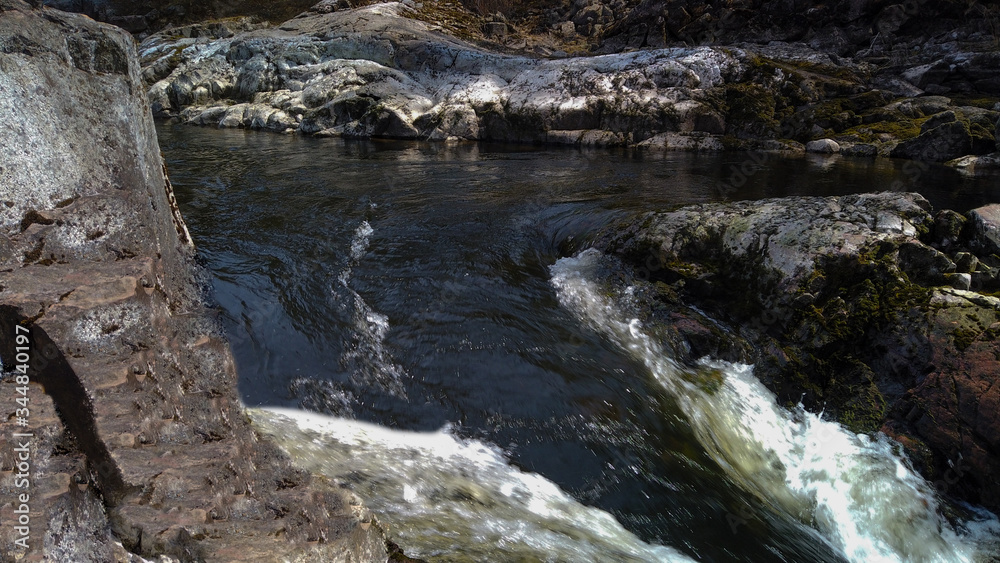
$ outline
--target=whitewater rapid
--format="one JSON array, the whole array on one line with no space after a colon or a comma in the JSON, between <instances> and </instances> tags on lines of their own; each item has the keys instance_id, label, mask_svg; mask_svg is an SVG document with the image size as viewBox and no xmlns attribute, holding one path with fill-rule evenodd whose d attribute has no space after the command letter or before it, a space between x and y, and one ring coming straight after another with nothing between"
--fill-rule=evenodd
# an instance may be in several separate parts
<instances>
[{"instance_id":1,"label":"whitewater rapid","mask_svg":"<svg viewBox=\"0 0 1000 563\"><path fill-rule=\"evenodd\" d=\"M826 541L849 560L860 562L934 561L986 561L995 547L1000 525L994 515L979 510L977 520L964 523L961 535L940 515L939 502L933 489L898 452L897 445L881 434L874 437L852 433L840 425L799 408L790 411L779 406L774 397L754 376L752 366L702 359L696 369L683 366L629 314L633 287L614 289L598 282L598 271L604 256L593 248L570 258L559 259L551 268L551 282L562 305L646 366L652 376L679 402L700 442L732 479L777 510L818 531Z\"/></svg>"},{"instance_id":2,"label":"whitewater rapid","mask_svg":"<svg viewBox=\"0 0 1000 563\"><path fill-rule=\"evenodd\" d=\"M514 561L645 562L649 561L680 562L694 561L672 548L646 543L621 526L611 514L579 503L552 482L539 475L522 471L510 464L501 450L481 441L459 439L448 427L436 432L414 432L395 430L359 421L285 409L247 409L257 428L275 437L299 466L347 485L362 498L410 556L451 562Z\"/></svg>"},{"instance_id":3,"label":"whitewater rapid","mask_svg":"<svg viewBox=\"0 0 1000 563\"><path fill-rule=\"evenodd\" d=\"M853 433L800 407L791 411L778 406L773 395L755 378L752 366L704 359L694 368L684 366L634 318L633 288L603 284L599 274L604 256L594 249L551 265L550 282L561 304L583 323L641 362L649 372L636 377L653 377L678 402L701 444L730 479L851 562L935 561L946 562L987 561L997 548L1000 524L991 513L970 508L975 518L958 524L957 530L941 516L938 499L932 487L913 470L890 438ZM408 554L434 561L581 561L596 562L693 561L674 547L646 543L622 526L612 514L580 503L545 477L516 468L501 449L481 441L460 438L449 425L436 432L409 432L351 420L351 395L342 394L338 417L287 409L249 409L257 428L275 437L299 466L326 476L361 495L394 540L405 546ZM389 326L387 316L373 310L350 285L352 270L363 259L375 229L363 220L352 236L349 257L334 286L343 296L354 323L340 363L350 368L356 384L375 385L404 400L403 382L406 372L383 345Z\"/></svg>"}]
</instances>

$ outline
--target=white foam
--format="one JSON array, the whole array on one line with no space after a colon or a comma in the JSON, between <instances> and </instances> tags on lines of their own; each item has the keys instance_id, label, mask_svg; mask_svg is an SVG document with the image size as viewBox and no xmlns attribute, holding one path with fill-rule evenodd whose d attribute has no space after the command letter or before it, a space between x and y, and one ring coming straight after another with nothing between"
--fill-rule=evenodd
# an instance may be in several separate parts
<instances>
[{"instance_id":1,"label":"white foam","mask_svg":"<svg viewBox=\"0 0 1000 563\"><path fill-rule=\"evenodd\" d=\"M959 536L938 513L938 501L930 486L894 451L894 443L884 436L856 435L799 407L791 412L778 406L773 395L753 376L752 366L702 359L698 370L680 366L663 346L643 330L641 323L625 314L632 291L628 287L616 300L607 296L607 290L594 280L603 255L592 248L572 258L563 258L550 268L560 302L592 327L644 363L654 377L678 400L702 444L732 478L773 506L820 532L827 542L853 561L971 561L983 556L975 547L985 542L970 533ZM992 514L983 521L997 521Z\"/></svg>"},{"instance_id":2,"label":"white foam","mask_svg":"<svg viewBox=\"0 0 1000 563\"><path fill-rule=\"evenodd\" d=\"M351 242L351 259L355 261L360 260L369 247L370 236L375 232L367 220L364 220L357 228Z\"/></svg>"},{"instance_id":3,"label":"white foam","mask_svg":"<svg viewBox=\"0 0 1000 563\"><path fill-rule=\"evenodd\" d=\"M356 229L351 241L350 260L338 276L338 280L353 300L353 313L352 317L354 328L349 342L345 342L345 351L341 358L341 363L352 370L352 379L362 385L377 385L394 396L405 399L407 395L402 383L406 370L396 362L384 343L390 327L387 316L372 309L362 297L349 285L352 269L367 251L374 228L364 219Z\"/></svg>"},{"instance_id":4,"label":"white foam","mask_svg":"<svg viewBox=\"0 0 1000 563\"><path fill-rule=\"evenodd\" d=\"M274 436L299 466L323 474L352 488L389 528L390 534L406 547L408 556L453 561L584 561L592 562L688 561L692 560L672 548L645 543L623 528L611 514L579 503L546 478L511 467L501 450L480 441L459 439L447 428L434 432L400 431L358 421L284 409L248 409L259 429Z\"/></svg>"}]
</instances>

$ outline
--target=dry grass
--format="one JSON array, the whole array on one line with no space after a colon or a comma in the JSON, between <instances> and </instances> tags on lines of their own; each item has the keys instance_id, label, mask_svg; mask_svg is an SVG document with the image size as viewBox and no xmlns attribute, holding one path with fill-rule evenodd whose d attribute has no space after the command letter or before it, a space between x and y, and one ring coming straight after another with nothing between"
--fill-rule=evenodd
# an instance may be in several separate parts
<instances>
[{"instance_id":1,"label":"dry grass","mask_svg":"<svg viewBox=\"0 0 1000 563\"><path fill-rule=\"evenodd\" d=\"M509 17L513 12L514 4L512 0L463 0L462 2L465 7L474 13L483 16L499 13Z\"/></svg>"}]
</instances>

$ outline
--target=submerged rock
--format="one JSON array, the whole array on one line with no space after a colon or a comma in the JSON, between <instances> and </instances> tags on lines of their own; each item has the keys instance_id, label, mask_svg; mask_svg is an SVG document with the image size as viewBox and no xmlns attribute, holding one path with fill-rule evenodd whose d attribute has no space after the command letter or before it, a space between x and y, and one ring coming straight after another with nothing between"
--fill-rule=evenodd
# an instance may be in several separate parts
<instances>
[{"instance_id":1,"label":"submerged rock","mask_svg":"<svg viewBox=\"0 0 1000 563\"><path fill-rule=\"evenodd\" d=\"M883 193L832 197L804 197L693 206L666 213L650 213L605 231L596 244L641 269L639 276L663 288L647 303L654 308L689 303L733 328L750 349L757 375L789 405L801 400L809 407L827 412L856 431L883 431L899 439L928 480L943 482L942 492L995 508L1000 504L1000 419L995 415L1000 396L1000 299L974 292L1000 289L995 275L1000 259L990 240L999 223L993 205L970 212L968 221L952 211L932 215L929 203L917 194ZM701 337L689 347L710 350Z\"/></svg>"},{"instance_id":2,"label":"submerged rock","mask_svg":"<svg viewBox=\"0 0 1000 563\"><path fill-rule=\"evenodd\" d=\"M204 282L193 262L194 249L165 174L142 84L134 40L121 29L52 10L35 11L19 0L0 0L0 182L0 349L9 396L0 419L0 489L4 497L0 518L7 524L18 521L16 495L30 495L30 535L6 525L0 531L2 560L61 561L132 561L136 556L188 561L386 561L386 542L373 517L355 496L292 467L286 455L254 432L237 395L235 366L228 346L202 295ZM16 452L26 442L30 451L28 462ZM24 486L14 475L26 474Z\"/></svg>"}]
</instances>

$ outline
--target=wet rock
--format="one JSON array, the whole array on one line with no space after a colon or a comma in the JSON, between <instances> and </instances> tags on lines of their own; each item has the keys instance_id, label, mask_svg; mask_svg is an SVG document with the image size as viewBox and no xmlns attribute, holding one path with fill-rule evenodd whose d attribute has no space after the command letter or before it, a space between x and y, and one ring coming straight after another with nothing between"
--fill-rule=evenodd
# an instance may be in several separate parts
<instances>
[{"instance_id":1,"label":"wet rock","mask_svg":"<svg viewBox=\"0 0 1000 563\"><path fill-rule=\"evenodd\" d=\"M866 157L870 158L878 156L878 148L876 145L863 143L858 143L841 148L841 154L847 156L862 157Z\"/></svg>"},{"instance_id":2,"label":"wet rock","mask_svg":"<svg viewBox=\"0 0 1000 563\"><path fill-rule=\"evenodd\" d=\"M956 169L965 175L971 176L975 176L981 173L988 173L1000 169L1000 152L981 155L968 155L946 162L945 165Z\"/></svg>"},{"instance_id":3,"label":"wet rock","mask_svg":"<svg viewBox=\"0 0 1000 563\"><path fill-rule=\"evenodd\" d=\"M19 0L0 0L0 111L9 118L0 122L5 202L0 213L0 354L7 370L13 368L15 326L30 331L30 417L20 426L11 400L0 418L0 466L6 473L15 467L13 432L29 430L33 435L32 531L38 530L26 554L16 544L12 527L0 529L0 560L109 561L145 558L191 561L386 560L385 537L355 497L296 469L274 444L254 434L236 391L236 370L229 347L203 296L204 275L194 263L194 249L165 173L141 79L134 40L121 29L53 10L35 11ZM14 507L8 502L0 508L3 522L15 521ZM38 96L37 84L45 84L45 96Z\"/></svg>"},{"instance_id":4,"label":"wet rock","mask_svg":"<svg viewBox=\"0 0 1000 563\"><path fill-rule=\"evenodd\" d=\"M919 136L913 139L901 143L890 153L893 157L935 162L941 162L951 160L970 153L973 146L973 139L967 124L960 121L949 121L932 128L923 128Z\"/></svg>"},{"instance_id":5,"label":"wet rock","mask_svg":"<svg viewBox=\"0 0 1000 563\"><path fill-rule=\"evenodd\" d=\"M698 152L703 151L721 151L726 148L720 136L701 133L661 133L639 143L640 147L658 148L667 150L690 151Z\"/></svg>"},{"instance_id":6,"label":"wet rock","mask_svg":"<svg viewBox=\"0 0 1000 563\"><path fill-rule=\"evenodd\" d=\"M941 480L960 461L961 479L949 479L947 493L992 507L1000 506L1000 449L1000 418L991 414L995 402L996 376L1000 369L1000 299L969 291L991 282L994 269L982 262L997 260L984 250L1000 221L1000 205L970 211L968 228L962 215L945 210L932 216L929 204L918 194L885 193L823 198L789 198L692 206L665 213L647 213L599 235L597 245L639 268L658 265L647 277L666 288L659 294L671 296L671 303L693 303L709 315L729 320L749 349L756 350L755 373L784 401L823 410L859 432L883 431L901 440L928 480ZM961 247L969 230L982 249L949 256L922 241L927 238ZM710 334L701 332L699 346L709 347Z\"/></svg>"},{"instance_id":7,"label":"wet rock","mask_svg":"<svg viewBox=\"0 0 1000 563\"><path fill-rule=\"evenodd\" d=\"M1000 204L992 204L969 211L967 216L971 230L971 238L970 245L985 254L1000 254Z\"/></svg>"}]
</instances>

